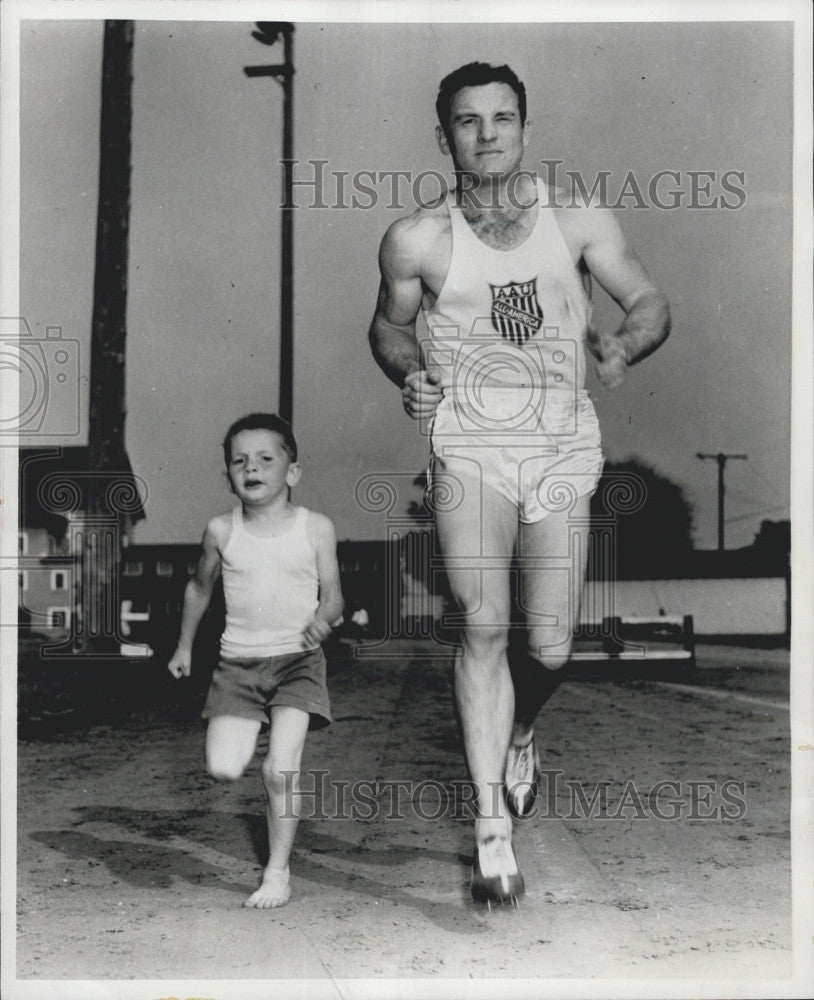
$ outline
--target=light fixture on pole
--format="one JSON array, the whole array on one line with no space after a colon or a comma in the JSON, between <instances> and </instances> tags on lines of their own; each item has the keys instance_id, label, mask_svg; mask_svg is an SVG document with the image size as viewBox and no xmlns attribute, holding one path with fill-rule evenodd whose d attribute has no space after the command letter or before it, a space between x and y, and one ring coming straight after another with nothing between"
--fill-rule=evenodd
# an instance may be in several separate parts
<instances>
[{"instance_id":1,"label":"light fixture on pole","mask_svg":"<svg viewBox=\"0 0 814 1000\"><path fill-rule=\"evenodd\" d=\"M276 78L283 88L283 137L282 144L283 190L281 237L280 358L279 383L279 415L291 423L293 418L293 163L293 45L294 25L289 22L256 22L258 28L250 34L265 46L273 46L281 37L283 41L283 63L244 67L244 74L250 78L268 76Z\"/></svg>"}]
</instances>

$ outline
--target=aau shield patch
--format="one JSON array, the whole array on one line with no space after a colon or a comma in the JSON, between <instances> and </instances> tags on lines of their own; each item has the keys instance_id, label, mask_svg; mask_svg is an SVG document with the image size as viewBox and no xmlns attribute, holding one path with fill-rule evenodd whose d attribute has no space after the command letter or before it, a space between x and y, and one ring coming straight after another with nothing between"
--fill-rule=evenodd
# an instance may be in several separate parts
<instances>
[{"instance_id":1,"label":"aau shield patch","mask_svg":"<svg viewBox=\"0 0 814 1000\"><path fill-rule=\"evenodd\" d=\"M492 325L503 337L520 346L538 331L543 322L543 311L537 299L536 276L529 281L523 282L512 281L502 286L490 285L492 298L491 315Z\"/></svg>"}]
</instances>

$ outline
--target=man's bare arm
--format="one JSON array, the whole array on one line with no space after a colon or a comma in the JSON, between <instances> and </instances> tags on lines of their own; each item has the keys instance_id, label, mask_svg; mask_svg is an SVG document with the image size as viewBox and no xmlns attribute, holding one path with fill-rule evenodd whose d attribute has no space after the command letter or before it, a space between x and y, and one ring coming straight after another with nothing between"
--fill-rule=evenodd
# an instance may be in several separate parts
<instances>
[{"instance_id":1,"label":"man's bare arm","mask_svg":"<svg viewBox=\"0 0 814 1000\"><path fill-rule=\"evenodd\" d=\"M652 283L638 258L628 245L611 210L588 208L583 217L586 224L583 257L591 273L627 314L614 335L594 335L589 342L589 347L599 361L599 376L609 384L602 374L608 375L611 384L618 384L625 368L638 362L655 351L666 339L670 331L670 314L668 300Z\"/></svg>"},{"instance_id":2,"label":"man's bare arm","mask_svg":"<svg viewBox=\"0 0 814 1000\"><path fill-rule=\"evenodd\" d=\"M403 387L406 376L421 367L420 352L416 335L416 319L421 305L422 287L414 251L406 230L411 220L404 220L391 225L380 246L379 260L381 280L376 310L369 331L369 339L373 356L386 375L399 387Z\"/></svg>"},{"instance_id":3,"label":"man's bare arm","mask_svg":"<svg viewBox=\"0 0 814 1000\"><path fill-rule=\"evenodd\" d=\"M636 364L654 352L668 337L671 327L671 320L668 300L664 294L654 288L649 291L643 291L639 297L635 299L616 334L623 347L628 365Z\"/></svg>"},{"instance_id":4,"label":"man's bare arm","mask_svg":"<svg viewBox=\"0 0 814 1000\"><path fill-rule=\"evenodd\" d=\"M420 349L416 334L416 320L421 304L423 289L420 274L420 243L417 237L414 218L393 223L383 239L379 256L381 280L377 306L369 332L369 341L374 358L391 381L401 388L404 408L414 420L432 416L443 395L439 376L423 369Z\"/></svg>"}]
</instances>

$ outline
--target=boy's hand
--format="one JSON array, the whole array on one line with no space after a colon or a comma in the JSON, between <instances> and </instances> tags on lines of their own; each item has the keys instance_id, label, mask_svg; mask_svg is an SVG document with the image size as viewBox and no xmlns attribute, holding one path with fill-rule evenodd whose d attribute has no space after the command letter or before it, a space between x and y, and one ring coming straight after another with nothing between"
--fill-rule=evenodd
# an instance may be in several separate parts
<instances>
[{"instance_id":1,"label":"boy's hand","mask_svg":"<svg viewBox=\"0 0 814 1000\"><path fill-rule=\"evenodd\" d=\"M328 638L332 631L332 625L318 615L315 615L303 630L303 638L306 645L320 644Z\"/></svg>"},{"instance_id":2,"label":"boy's hand","mask_svg":"<svg viewBox=\"0 0 814 1000\"><path fill-rule=\"evenodd\" d=\"M177 680L184 676L190 676L191 668L191 656L190 652L186 650L178 649L168 663L168 670Z\"/></svg>"}]
</instances>

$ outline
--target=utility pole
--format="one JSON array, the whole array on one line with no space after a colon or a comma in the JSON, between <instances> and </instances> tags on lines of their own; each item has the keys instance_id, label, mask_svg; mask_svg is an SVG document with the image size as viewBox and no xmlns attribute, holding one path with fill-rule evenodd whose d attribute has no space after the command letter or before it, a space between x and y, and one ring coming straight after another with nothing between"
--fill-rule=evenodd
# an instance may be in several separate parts
<instances>
[{"instance_id":1,"label":"utility pole","mask_svg":"<svg viewBox=\"0 0 814 1000\"><path fill-rule=\"evenodd\" d=\"M91 338L90 396L88 443L89 483L84 525L81 535L82 553L80 589L81 624L79 646L85 654L113 652L118 649L119 614L118 587L121 540L120 535L121 515L111 508L111 476L122 476L129 468L125 455L125 376L129 219L130 213L132 56L134 39L134 22L129 20L105 20L104 27L101 96L99 182Z\"/></svg>"},{"instance_id":2,"label":"utility pole","mask_svg":"<svg viewBox=\"0 0 814 1000\"><path fill-rule=\"evenodd\" d=\"M250 78L268 76L276 78L281 84L284 96L282 154L284 198L282 206L281 245L279 415L290 423L293 419L293 160L293 46L294 24L287 22L256 22L258 30L252 32L252 36L264 45L271 46L282 36L284 48L284 62L276 64L243 67L245 75Z\"/></svg>"},{"instance_id":3,"label":"utility pole","mask_svg":"<svg viewBox=\"0 0 814 1000\"><path fill-rule=\"evenodd\" d=\"M718 467L718 551L724 551L724 497L725 493L724 478L724 472L727 461L731 459L742 460L748 460L748 456L742 454L720 453L697 453L696 457L701 460L710 459L717 461Z\"/></svg>"}]
</instances>

